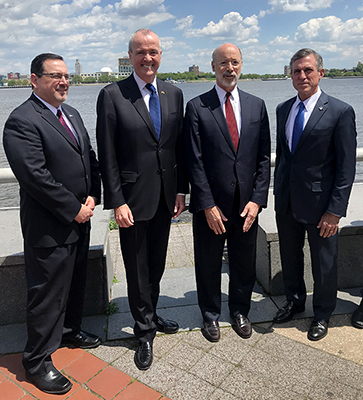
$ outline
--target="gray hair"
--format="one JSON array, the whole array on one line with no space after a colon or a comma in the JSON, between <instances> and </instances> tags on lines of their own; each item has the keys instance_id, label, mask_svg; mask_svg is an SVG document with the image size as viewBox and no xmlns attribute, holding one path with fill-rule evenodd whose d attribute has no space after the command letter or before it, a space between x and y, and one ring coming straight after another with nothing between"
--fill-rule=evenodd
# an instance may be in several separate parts
<instances>
[{"instance_id":1,"label":"gray hair","mask_svg":"<svg viewBox=\"0 0 363 400\"><path fill-rule=\"evenodd\" d=\"M129 52L132 53L134 41L135 36L137 33L141 33L145 36L147 36L151 34L153 34L157 36L159 41L159 49L161 49L160 42L160 40L157 34L151 30L143 28L141 29L139 29L132 34L129 41Z\"/></svg>"},{"instance_id":2,"label":"gray hair","mask_svg":"<svg viewBox=\"0 0 363 400\"><path fill-rule=\"evenodd\" d=\"M312 49L308 48L305 48L298 50L292 57L290 61L290 69L292 74L293 65L295 61L301 58L306 57L312 55L314 55L316 60L316 66L318 71L320 72L323 68L323 60L320 54L317 53L317 52Z\"/></svg>"}]
</instances>

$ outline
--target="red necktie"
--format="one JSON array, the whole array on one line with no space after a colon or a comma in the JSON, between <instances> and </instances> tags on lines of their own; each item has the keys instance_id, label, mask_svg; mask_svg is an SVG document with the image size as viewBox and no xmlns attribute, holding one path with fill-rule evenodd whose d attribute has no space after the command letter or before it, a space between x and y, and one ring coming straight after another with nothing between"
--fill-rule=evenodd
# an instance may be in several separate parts
<instances>
[{"instance_id":1,"label":"red necktie","mask_svg":"<svg viewBox=\"0 0 363 400\"><path fill-rule=\"evenodd\" d=\"M57 116L59 119L59 120L63 126L67 131L75 145L78 147L78 144L76 139L74 135L69 127L63 117L62 112L60 109L57 109Z\"/></svg>"},{"instance_id":2,"label":"red necktie","mask_svg":"<svg viewBox=\"0 0 363 400\"><path fill-rule=\"evenodd\" d=\"M226 119L230 134L236 151L237 151L238 148L239 138L238 130L235 116L232 105L230 101L231 92L227 92L226 95L225 109Z\"/></svg>"}]
</instances>

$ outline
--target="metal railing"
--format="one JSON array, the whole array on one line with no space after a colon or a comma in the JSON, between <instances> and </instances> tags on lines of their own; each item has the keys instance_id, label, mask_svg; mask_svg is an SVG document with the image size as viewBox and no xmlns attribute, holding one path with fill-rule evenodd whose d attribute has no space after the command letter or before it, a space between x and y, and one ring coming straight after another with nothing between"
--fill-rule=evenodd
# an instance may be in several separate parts
<instances>
[{"instance_id":1,"label":"metal railing","mask_svg":"<svg viewBox=\"0 0 363 400\"><path fill-rule=\"evenodd\" d=\"M17 181L13 173L10 168L0 168L0 184L3 183L17 183ZM356 154L357 158L357 162L359 161L363 161L363 148L357 148ZM276 156L275 153L271 153L271 167L275 167L275 160Z\"/></svg>"}]
</instances>

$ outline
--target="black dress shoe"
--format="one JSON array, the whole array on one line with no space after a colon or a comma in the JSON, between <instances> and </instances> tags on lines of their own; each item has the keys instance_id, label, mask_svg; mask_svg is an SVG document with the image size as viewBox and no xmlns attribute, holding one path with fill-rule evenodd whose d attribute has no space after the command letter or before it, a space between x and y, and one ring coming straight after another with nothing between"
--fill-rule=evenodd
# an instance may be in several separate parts
<instances>
[{"instance_id":1,"label":"black dress shoe","mask_svg":"<svg viewBox=\"0 0 363 400\"><path fill-rule=\"evenodd\" d=\"M239 314L233 318L234 320L233 328L239 336L245 339L250 338L252 334L252 327L250 322L248 318L241 314Z\"/></svg>"},{"instance_id":2,"label":"black dress shoe","mask_svg":"<svg viewBox=\"0 0 363 400\"><path fill-rule=\"evenodd\" d=\"M208 341L213 342L218 342L220 338L220 332L219 325L218 321L205 321L203 324L203 329L202 327L201 331L203 335Z\"/></svg>"},{"instance_id":3,"label":"black dress shoe","mask_svg":"<svg viewBox=\"0 0 363 400\"><path fill-rule=\"evenodd\" d=\"M98 347L100 345L101 341L99 337L95 335L82 331L81 331L77 333L71 332L63 335L62 340L62 344L65 345L72 345L79 348L84 349L89 349Z\"/></svg>"},{"instance_id":4,"label":"black dress shoe","mask_svg":"<svg viewBox=\"0 0 363 400\"><path fill-rule=\"evenodd\" d=\"M300 313L305 311L305 306L303 305L298 306L296 305L291 301L286 301L286 302L283 307L279 309L273 321L276 323L282 323L287 322L291 320L295 314Z\"/></svg>"},{"instance_id":5,"label":"black dress shoe","mask_svg":"<svg viewBox=\"0 0 363 400\"><path fill-rule=\"evenodd\" d=\"M325 319L319 320L315 320L315 318L312 322L307 335L308 339L312 341L317 341L323 338L327 335L328 331L328 323Z\"/></svg>"},{"instance_id":6,"label":"black dress shoe","mask_svg":"<svg viewBox=\"0 0 363 400\"><path fill-rule=\"evenodd\" d=\"M166 334L173 334L178 332L179 328L179 326L177 322L169 320L165 320L162 318L158 316L155 322L157 330L157 331L162 332Z\"/></svg>"},{"instance_id":7,"label":"black dress shoe","mask_svg":"<svg viewBox=\"0 0 363 400\"><path fill-rule=\"evenodd\" d=\"M54 368L54 369L44 375L35 375L31 374L26 370L26 378L32 383L40 390L46 393L53 394L64 394L68 392L72 387L72 383L63 375L59 371Z\"/></svg>"},{"instance_id":8,"label":"black dress shoe","mask_svg":"<svg viewBox=\"0 0 363 400\"><path fill-rule=\"evenodd\" d=\"M351 318L351 322L353 326L359 329L363 329L363 299L362 299L360 304L356 310L353 313ZM362 291L362 297L363 295L363 289Z\"/></svg>"},{"instance_id":9,"label":"black dress shoe","mask_svg":"<svg viewBox=\"0 0 363 400\"><path fill-rule=\"evenodd\" d=\"M147 370L151 366L153 359L152 343L148 342L142 342L144 343L140 343L138 348L135 353L134 360L135 363L138 369L143 370Z\"/></svg>"}]
</instances>

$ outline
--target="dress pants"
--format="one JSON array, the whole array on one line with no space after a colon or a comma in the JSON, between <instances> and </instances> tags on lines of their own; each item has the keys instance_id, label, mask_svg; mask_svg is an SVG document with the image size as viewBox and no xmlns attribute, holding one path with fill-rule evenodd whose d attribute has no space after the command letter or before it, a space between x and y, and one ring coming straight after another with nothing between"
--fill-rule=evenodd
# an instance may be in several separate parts
<instances>
[{"instance_id":1,"label":"dress pants","mask_svg":"<svg viewBox=\"0 0 363 400\"><path fill-rule=\"evenodd\" d=\"M128 290L128 298L131 312L135 322L134 329L134 333L139 342L152 342L156 333L156 326L154 321L156 317L156 308L160 290L160 283L165 267L166 255L171 222L171 216L165 200L164 194L161 194L159 204L156 213L152 219L145 221L135 221L134 225L128 228L119 228L120 236L121 249L125 266Z\"/></svg>"},{"instance_id":2,"label":"dress pants","mask_svg":"<svg viewBox=\"0 0 363 400\"><path fill-rule=\"evenodd\" d=\"M193 215L193 221L194 249L198 302L204 321L215 321L219 319L221 312L221 277L222 259L225 241L227 240L227 244L229 264L229 310L232 318L240 313L247 316L250 309L252 293L256 278L256 243L258 222L257 218L247 233L242 232L245 219L240 217L238 211L238 204L236 204L235 210L225 223L226 233L217 236L208 224L203 210Z\"/></svg>"},{"instance_id":3,"label":"dress pants","mask_svg":"<svg viewBox=\"0 0 363 400\"><path fill-rule=\"evenodd\" d=\"M78 241L71 244L49 248L30 247L24 244L24 250L26 277L28 289L27 310L27 326L28 338L23 356L23 364L25 369L32 374L47 374L53 367L51 356L60 346L63 332L79 331L82 319L83 303L86 282L89 241L89 228L87 233L81 233Z\"/></svg>"},{"instance_id":4,"label":"dress pants","mask_svg":"<svg viewBox=\"0 0 363 400\"><path fill-rule=\"evenodd\" d=\"M276 214L276 219L279 238L280 252L285 292L287 300L292 301L297 305L304 305L306 298L306 289L304 281L304 257L303 250L305 239L305 233L307 232L310 249L313 280L314 280L313 301L314 316L318 320L324 319L329 320L330 316L334 310L336 305L337 289L337 263L338 241L338 233L328 238L324 238L320 236L317 224L304 224L296 221L290 209L286 214Z\"/></svg>"}]
</instances>

